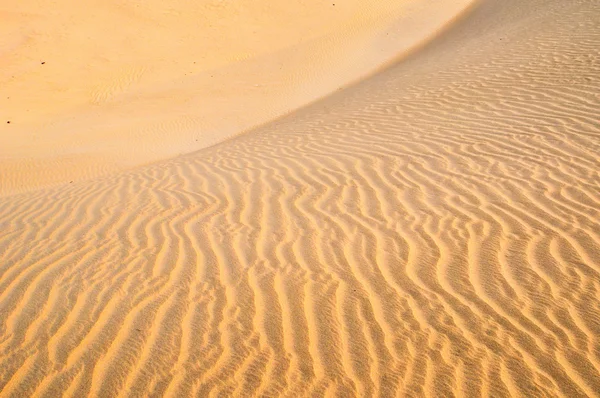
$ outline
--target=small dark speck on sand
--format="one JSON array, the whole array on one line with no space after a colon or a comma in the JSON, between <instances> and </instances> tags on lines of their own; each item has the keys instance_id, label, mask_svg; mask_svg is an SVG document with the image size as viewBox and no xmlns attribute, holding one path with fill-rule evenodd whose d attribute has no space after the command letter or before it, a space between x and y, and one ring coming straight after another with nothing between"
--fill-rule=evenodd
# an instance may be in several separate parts
<instances>
[{"instance_id":1,"label":"small dark speck on sand","mask_svg":"<svg viewBox=\"0 0 600 398\"><path fill-rule=\"evenodd\" d=\"M12 122L8 121L5 123L9 124Z\"/></svg>"},{"instance_id":2,"label":"small dark speck on sand","mask_svg":"<svg viewBox=\"0 0 600 398\"><path fill-rule=\"evenodd\" d=\"M46 64L44 63L46 62L41 62L42 65Z\"/></svg>"},{"instance_id":3,"label":"small dark speck on sand","mask_svg":"<svg viewBox=\"0 0 600 398\"><path fill-rule=\"evenodd\" d=\"M70 183L73 183L73 181L70 181Z\"/></svg>"}]
</instances>

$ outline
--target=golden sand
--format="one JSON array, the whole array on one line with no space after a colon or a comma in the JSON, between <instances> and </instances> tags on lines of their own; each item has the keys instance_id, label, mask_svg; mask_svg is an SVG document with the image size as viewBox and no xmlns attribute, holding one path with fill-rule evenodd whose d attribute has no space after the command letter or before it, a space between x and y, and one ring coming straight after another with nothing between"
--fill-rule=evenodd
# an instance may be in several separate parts
<instances>
[{"instance_id":1,"label":"golden sand","mask_svg":"<svg viewBox=\"0 0 600 398\"><path fill-rule=\"evenodd\" d=\"M0 396L287 396L415 396L600 396L600 3L586 0L505 0L411 2L305 1L295 4L253 1L150 2L153 6L115 1L84 5L65 0L50 5L28 0L15 7L0 6L0 19L13 21L0 27L0 118L0 155Z\"/></svg>"},{"instance_id":2,"label":"golden sand","mask_svg":"<svg viewBox=\"0 0 600 398\"><path fill-rule=\"evenodd\" d=\"M292 4L283 1L257 0L182 0L139 2L114 0L92 3L73 0L61 0L46 4L31 0L24 0L15 5L0 6L0 18L10 23L0 25L0 166L4 171L0 184L0 194L12 194L71 180L77 181L166 159L207 147L271 121L362 78L430 39L438 29L466 10L472 0L404 0L397 2L386 0L344 0L340 1L306 0Z\"/></svg>"}]
</instances>

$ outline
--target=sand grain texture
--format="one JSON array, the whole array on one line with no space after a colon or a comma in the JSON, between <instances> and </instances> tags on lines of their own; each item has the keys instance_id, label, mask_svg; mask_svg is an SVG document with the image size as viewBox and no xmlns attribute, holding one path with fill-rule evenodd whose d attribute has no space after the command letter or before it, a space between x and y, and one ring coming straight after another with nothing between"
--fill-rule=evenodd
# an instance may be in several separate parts
<instances>
[{"instance_id":1,"label":"sand grain texture","mask_svg":"<svg viewBox=\"0 0 600 398\"><path fill-rule=\"evenodd\" d=\"M596 1L486 1L481 2L427 45L370 78L253 131L200 150L160 162L63 185L0 197L0 396L448 396L600 396L600 4Z\"/></svg>"}]
</instances>

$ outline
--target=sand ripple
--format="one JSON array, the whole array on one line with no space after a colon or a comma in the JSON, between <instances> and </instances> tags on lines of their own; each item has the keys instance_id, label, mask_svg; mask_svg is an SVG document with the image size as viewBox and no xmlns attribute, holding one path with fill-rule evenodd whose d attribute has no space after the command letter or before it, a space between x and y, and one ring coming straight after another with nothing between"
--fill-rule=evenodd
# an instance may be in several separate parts
<instances>
[{"instance_id":1,"label":"sand ripple","mask_svg":"<svg viewBox=\"0 0 600 398\"><path fill-rule=\"evenodd\" d=\"M3 396L120 396L326 396L600 396L600 92L600 34L598 1L552 2L530 14L515 9L513 17L488 27L489 17L504 5L486 1L469 19L411 58L361 84L262 129L190 155L112 176L0 199L0 390Z\"/></svg>"}]
</instances>

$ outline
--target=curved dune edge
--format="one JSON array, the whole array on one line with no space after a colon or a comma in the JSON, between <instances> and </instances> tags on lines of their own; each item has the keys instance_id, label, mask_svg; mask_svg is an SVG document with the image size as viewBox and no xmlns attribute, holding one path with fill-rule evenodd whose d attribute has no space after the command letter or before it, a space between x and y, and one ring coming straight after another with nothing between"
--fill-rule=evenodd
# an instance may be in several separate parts
<instances>
[{"instance_id":1,"label":"curved dune edge","mask_svg":"<svg viewBox=\"0 0 600 398\"><path fill-rule=\"evenodd\" d=\"M161 26L160 20L149 25L143 23L149 12L129 17L119 2L100 3L91 7L116 26L134 26L123 32L124 38L114 33L98 38L85 47L71 43L85 36L92 21L77 22L66 34L52 24L54 31L44 25L37 29L51 33L28 36L30 41L16 47L16 55L8 58L0 79L7 97L0 99L1 116L12 120L10 124L0 124L0 193L5 195L98 176L100 171L126 169L198 150L277 118L360 79L384 64L428 40L467 8L473 0L426 2L419 0L397 2L345 0L335 5L313 0L278 9L274 4L262 9L259 1L239 16L234 13L228 22L219 5L216 10L194 7L208 2L192 2L184 6L184 22L196 16L225 25L214 31L199 23L194 29L168 25L177 35ZM50 34L66 39L56 44L56 56L49 56L43 66L30 59L46 52L54 39ZM238 43L239 35L221 39L228 29L237 32L254 28L256 37L248 43ZM72 0L61 0L76 18L89 18L89 11L71 5ZM161 34L178 38L196 35L197 41L179 43L173 37L169 43ZM264 22L265 15L276 21L281 18L279 32L273 22ZM60 21L60 7L53 3L55 17ZM26 27L41 21L22 18ZM317 9L302 19L311 6ZM263 21L266 26L257 25L253 18ZM73 159L83 160L79 167Z\"/></svg>"},{"instance_id":2,"label":"curved dune edge","mask_svg":"<svg viewBox=\"0 0 600 398\"><path fill-rule=\"evenodd\" d=\"M341 396L597 396L600 389L600 132L597 117L600 101L599 3L587 1L485 1L463 22L406 60L361 83L251 133L184 156L100 178L0 199L0 394L10 396Z\"/></svg>"}]
</instances>

